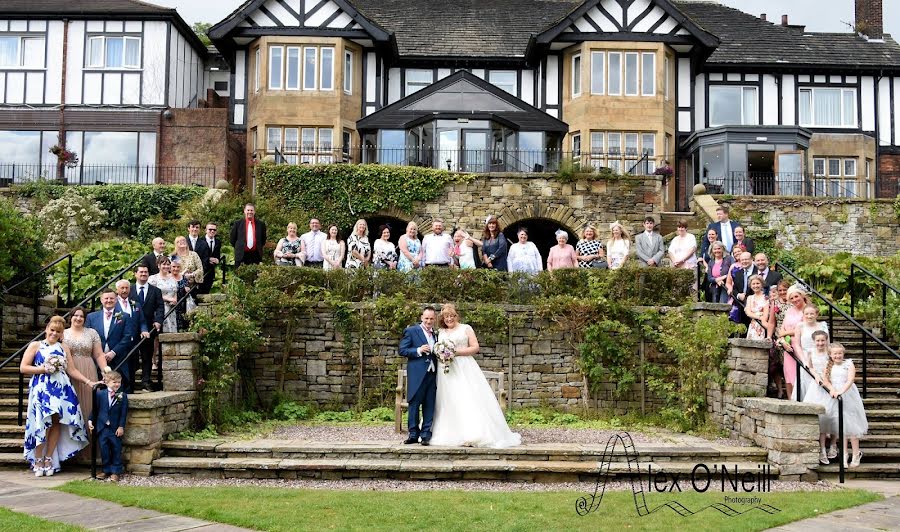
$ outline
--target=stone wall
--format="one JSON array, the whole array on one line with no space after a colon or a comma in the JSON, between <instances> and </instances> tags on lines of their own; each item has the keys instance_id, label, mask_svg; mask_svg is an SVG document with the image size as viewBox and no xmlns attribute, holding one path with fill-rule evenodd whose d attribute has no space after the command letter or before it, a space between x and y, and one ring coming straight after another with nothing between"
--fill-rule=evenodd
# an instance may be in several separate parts
<instances>
[{"instance_id":1,"label":"stone wall","mask_svg":"<svg viewBox=\"0 0 900 532\"><path fill-rule=\"evenodd\" d=\"M740 397L765 397L768 383L768 352L772 342L768 340L760 341L740 338L729 340L729 354L725 361L728 371L725 384L710 382L707 389L707 407L710 420L730 433L734 438L740 435L739 409L734 400Z\"/></svg>"},{"instance_id":2,"label":"stone wall","mask_svg":"<svg viewBox=\"0 0 900 532\"><path fill-rule=\"evenodd\" d=\"M787 249L804 246L828 253L847 252L871 256L890 256L900 251L900 226L893 208L892 199L865 200L832 198L767 197L717 197L718 204L730 206L732 219L741 222L750 231L775 230L777 241Z\"/></svg>"},{"instance_id":3,"label":"stone wall","mask_svg":"<svg viewBox=\"0 0 900 532\"><path fill-rule=\"evenodd\" d=\"M191 177L189 172L180 170L172 174L174 181L170 183L163 178L159 179L162 184L184 184L198 183L208 187L213 187L217 179L227 179L228 174L229 146L227 135L228 109L210 108L167 109L172 118L162 117L160 124L160 134L159 165L166 167L190 167L203 169L196 179ZM215 177L208 176L205 169L210 167L215 168Z\"/></svg>"},{"instance_id":4,"label":"stone wall","mask_svg":"<svg viewBox=\"0 0 900 532\"><path fill-rule=\"evenodd\" d=\"M151 462L159 457L162 444L168 435L183 431L192 427L196 410L197 392L160 391L143 394L130 394L129 399L129 411L123 439L123 456L127 472L145 476L151 474Z\"/></svg>"},{"instance_id":5,"label":"stone wall","mask_svg":"<svg viewBox=\"0 0 900 532\"><path fill-rule=\"evenodd\" d=\"M2 313L3 343L0 347L17 349L23 346L25 341L33 337L43 330L46 320L56 312L56 298L52 296L47 296L39 299L38 310L37 331L34 327L34 298L6 295L2 300L3 309Z\"/></svg>"},{"instance_id":6,"label":"stone wall","mask_svg":"<svg viewBox=\"0 0 900 532\"><path fill-rule=\"evenodd\" d=\"M283 316L273 316L265 322L262 333L267 340L259 350L250 356L256 390L266 404L277 394L329 408L346 408L362 402L369 405L392 404L398 369L405 366L405 358L397 354L400 335L383 332L368 332L363 340L356 334L347 342L336 322L332 309L323 304L291 323ZM578 366L576 349L566 337L545 320L535 316L531 306L505 306L515 325L508 331L477 331L482 348L477 357L481 369L506 372L509 408L549 406L564 409L572 409L583 405L616 413L639 412L642 406L649 411L662 407L662 401L637 383L622 397L614 396L615 382L602 382L594 397L586 397L584 380ZM372 324L371 307L356 305L353 312L364 312L363 321ZM645 357L651 360L665 362L650 346L645 346ZM465 306L460 304L460 314L465 321Z\"/></svg>"}]
</instances>

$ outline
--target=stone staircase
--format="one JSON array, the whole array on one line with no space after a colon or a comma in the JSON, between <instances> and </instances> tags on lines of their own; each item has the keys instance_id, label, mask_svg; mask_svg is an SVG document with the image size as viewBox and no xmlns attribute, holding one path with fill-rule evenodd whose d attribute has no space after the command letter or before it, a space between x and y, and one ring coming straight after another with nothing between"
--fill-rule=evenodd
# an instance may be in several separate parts
<instances>
[{"instance_id":1,"label":"stone staircase","mask_svg":"<svg viewBox=\"0 0 900 532\"><path fill-rule=\"evenodd\" d=\"M169 441L162 444L162 457L155 460L152 465L154 474L183 475L197 478L330 479L375 478L424 480L489 480L535 482L595 482L598 477L599 464L606 445L557 443L547 444L527 444L511 449L488 449L463 447L407 446L395 441L333 443L302 440L266 440L244 441L207 440L203 441ZM711 471L717 465L755 474L763 471L777 477L779 469L766 466L767 450L755 447L736 447L711 444L701 447L688 445L636 446L640 470L644 476L651 465L652 471L689 476L697 463L707 464ZM625 454L619 446L611 457L610 476L619 479L634 477Z\"/></svg>"},{"instance_id":2,"label":"stone staircase","mask_svg":"<svg viewBox=\"0 0 900 532\"><path fill-rule=\"evenodd\" d=\"M19 361L15 361L0 369L0 467L17 466L25 467L23 456L24 424L20 427L17 423L19 388ZM15 345L20 347L7 347L0 350L0 360L4 360L14 353L34 337L37 333L33 335L19 334L14 340L10 339L8 345ZM26 395L28 390L28 383L27 378L24 385ZM23 411L23 424L25 414Z\"/></svg>"},{"instance_id":3,"label":"stone staircase","mask_svg":"<svg viewBox=\"0 0 900 532\"><path fill-rule=\"evenodd\" d=\"M867 393L864 401L869 427L869 434L860 441L863 458L860 467L846 470L846 478L891 478L900 479L900 360L895 357L869 339L867 343ZM860 392L863 393L862 362L862 339L859 331L843 318L835 318L833 336L836 341L842 343L846 349L846 357L852 359L857 369L856 384ZM837 478L838 466L836 462L827 466L821 466L816 470L827 479ZM898 345L894 342L887 342L893 349L898 350Z\"/></svg>"}]
</instances>

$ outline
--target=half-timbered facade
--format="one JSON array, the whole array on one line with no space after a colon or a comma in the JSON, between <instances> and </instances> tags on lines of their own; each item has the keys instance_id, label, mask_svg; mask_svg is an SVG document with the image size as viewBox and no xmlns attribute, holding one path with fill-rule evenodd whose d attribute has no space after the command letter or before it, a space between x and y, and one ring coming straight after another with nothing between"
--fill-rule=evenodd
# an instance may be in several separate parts
<instances>
[{"instance_id":1,"label":"half-timbered facade","mask_svg":"<svg viewBox=\"0 0 900 532\"><path fill-rule=\"evenodd\" d=\"M813 33L784 19L777 24L710 1L638 0L427 0L249 0L209 32L232 67L230 128L247 133L248 154L282 156L289 162L371 161L435 166L468 171L539 170L570 156L578 164L649 173L665 159L675 165L679 199L683 205L694 183L706 183L711 190L737 194L822 194L867 197L897 178L891 169L900 169L900 123L894 119L900 86L900 45L881 31L880 0L854 0L868 18L856 21L860 33Z\"/></svg>"}]
</instances>

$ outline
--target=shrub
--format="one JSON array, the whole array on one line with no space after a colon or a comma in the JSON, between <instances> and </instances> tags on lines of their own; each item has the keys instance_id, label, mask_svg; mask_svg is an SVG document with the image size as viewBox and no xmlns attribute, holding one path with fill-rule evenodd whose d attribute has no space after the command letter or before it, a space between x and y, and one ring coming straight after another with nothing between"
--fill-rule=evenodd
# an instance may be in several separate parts
<instances>
[{"instance_id":1,"label":"shrub","mask_svg":"<svg viewBox=\"0 0 900 532\"><path fill-rule=\"evenodd\" d=\"M93 290L99 288L102 283L143 255L147 251L141 243L125 239L95 242L77 251L73 256L72 295L76 300L80 300ZM61 294L68 290L68 280L66 271L59 269L53 275L54 282L60 289ZM133 274L127 271L125 278L129 279L133 278Z\"/></svg>"},{"instance_id":2,"label":"shrub","mask_svg":"<svg viewBox=\"0 0 900 532\"><path fill-rule=\"evenodd\" d=\"M353 415L351 411L325 411L316 415L314 419L317 422L349 422L353 421Z\"/></svg>"},{"instance_id":3,"label":"shrub","mask_svg":"<svg viewBox=\"0 0 900 532\"><path fill-rule=\"evenodd\" d=\"M0 285L8 285L11 280L23 278L41 268L46 261L49 253L43 243L45 236L42 226L35 218L24 215L16 209L10 201L4 198L0 198Z\"/></svg>"},{"instance_id":4,"label":"shrub","mask_svg":"<svg viewBox=\"0 0 900 532\"><path fill-rule=\"evenodd\" d=\"M301 404L293 401L286 400L277 403L273 409L273 418L285 421L292 421L307 420L313 418L314 409L310 406Z\"/></svg>"},{"instance_id":5,"label":"shrub","mask_svg":"<svg viewBox=\"0 0 900 532\"><path fill-rule=\"evenodd\" d=\"M81 195L71 186L60 198L49 201L40 211L37 216L48 236L45 245L57 255L61 255L67 251L78 249L82 244L96 236L98 232L103 225L108 213L100 207L99 203L87 197Z\"/></svg>"},{"instance_id":6,"label":"shrub","mask_svg":"<svg viewBox=\"0 0 900 532\"><path fill-rule=\"evenodd\" d=\"M360 417L361 421L371 423L386 422L390 422L394 421L394 409L386 407L379 407L364 411L363 411Z\"/></svg>"}]
</instances>

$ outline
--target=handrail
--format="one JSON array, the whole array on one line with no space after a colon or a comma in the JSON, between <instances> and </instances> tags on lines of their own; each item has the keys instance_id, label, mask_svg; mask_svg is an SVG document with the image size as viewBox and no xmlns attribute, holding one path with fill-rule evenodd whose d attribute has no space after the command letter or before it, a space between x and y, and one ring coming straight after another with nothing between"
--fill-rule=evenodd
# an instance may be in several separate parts
<instances>
[{"instance_id":1,"label":"handrail","mask_svg":"<svg viewBox=\"0 0 900 532\"><path fill-rule=\"evenodd\" d=\"M831 391L822 383L818 383L815 377L809 369L796 355L793 351L784 350L785 353L791 356L795 361L798 367L807 373L810 377L812 382L816 383L830 395ZM843 444L844 440L843 421L843 399L840 395L837 397L838 403L838 441ZM839 483L845 483L845 469L843 457L842 455L839 460ZM802 402L801 393L802 393L801 378L797 378L796 389L798 402ZM751 318L758 324L770 335L774 333L769 333L765 325L759 319ZM745 303L734 297L733 302L742 308L745 308ZM770 341L772 339L767 337Z\"/></svg>"},{"instance_id":2,"label":"handrail","mask_svg":"<svg viewBox=\"0 0 900 532\"><path fill-rule=\"evenodd\" d=\"M8 287L4 287L2 293L0 293L0 323L3 323L3 318L5 306L5 296L15 289L47 272L51 268L63 261L67 259L67 271L68 283L66 305L70 304L72 297L71 291L72 281L72 265L73 257L71 253L68 253L60 257L13 285ZM38 329L39 305L39 284L36 282L33 289L33 304L32 329ZM0 326L0 347L3 347L3 328Z\"/></svg>"},{"instance_id":3,"label":"handrail","mask_svg":"<svg viewBox=\"0 0 900 532\"><path fill-rule=\"evenodd\" d=\"M867 339L870 338L889 353L900 360L900 354L866 328L854 318L841 309L784 265L779 263L775 263L776 269L785 273L804 285L813 294L820 298L829 308L829 330L833 332L833 315L835 311L849 322L862 333L863 349L863 368L862 372L863 380L862 398L866 398L867 392Z\"/></svg>"},{"instance_id":4,"label":"handrail","mask_svg":"<svg viewBox=\"0 0 900 532\"><path fill-rule=\"evenodd\" d=\"M140 257L121 270L116 274L102 284L89 295L74 306L82 306L93 301L98 294L112 283L122 278L130 270L144 259ZM36 336L22 347L2 362L0 362L0 370L12 361L22 356L32 342L37 342L44 338L45 333L43 331ZM24 393L24 374L19 372L18 423L21 427L23 423ZM71 310L63 315L63 320L71 316Z\"/></svg>"},{"instance_id":5,"label":"handrail","mask_svg":"<svg viewBox=\"0 0 900 532\"><path fill-rule=\"evenodd\" d=\"M886 324L887 294L888 288L895 293L900 294L900 289L895 287L879 276L864 267L852 262L850 270L849 285L851 300L851 316L855 316L856 299L855 286L855 270L859 270L868 276L876 280L881 285L882 305L881 313L882 335L882 339L887 339Z\"/></svg>"}]
</instances>

